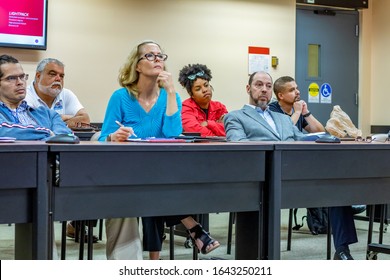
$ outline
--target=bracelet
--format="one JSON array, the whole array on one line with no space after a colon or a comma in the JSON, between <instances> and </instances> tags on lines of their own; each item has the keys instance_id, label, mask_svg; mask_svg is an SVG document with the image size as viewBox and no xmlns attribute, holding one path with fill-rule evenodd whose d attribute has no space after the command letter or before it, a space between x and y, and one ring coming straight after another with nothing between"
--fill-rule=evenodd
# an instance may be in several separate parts
<instances>
[{"instance_id":1,"label":"bracelet","mask_svg":"<svg viewBox=\"0 0 390 280\"><path fill-rule=\"evenodd\" d=\"M309 112L303 115L304 118L309 117L311 114L310 110Z\"/></svg>"}]
</instances>

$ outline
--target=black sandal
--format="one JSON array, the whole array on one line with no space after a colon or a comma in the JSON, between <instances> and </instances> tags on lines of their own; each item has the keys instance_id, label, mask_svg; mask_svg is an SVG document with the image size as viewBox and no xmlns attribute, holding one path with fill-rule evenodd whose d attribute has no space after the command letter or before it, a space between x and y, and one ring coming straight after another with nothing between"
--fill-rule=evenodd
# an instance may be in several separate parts
<instances>
[{"instance_id":1,"label":"black sandal","mask_svg":"<svg viewBox=\"0 0 390 280\"><path fill-rule=\"evenodd\" d=\"M213 239L202 227L202 226L199 224L188 230L189 233L194 243L198 248L202 254L207 254L219 247L220 245L218 241ZM196 240L200 240L203 244L202 248L199 248L198 243L197 245ZM193 235L192 237L191 233L195 233L194 237ZM207 250L208 246L210 248Z\"/></svg>"}]
</instances>

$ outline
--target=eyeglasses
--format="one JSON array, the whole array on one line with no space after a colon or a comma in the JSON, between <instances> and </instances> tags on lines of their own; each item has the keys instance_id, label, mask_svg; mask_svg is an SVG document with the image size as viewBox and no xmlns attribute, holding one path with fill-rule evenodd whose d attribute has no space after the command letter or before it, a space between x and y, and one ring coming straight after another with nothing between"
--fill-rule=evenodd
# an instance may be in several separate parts
<instances>
[{"instance_id":1,"label":"eyeglasses","mask_svg":"<svg viewBox=\"0 0 390 280\"><path fill-rule=\"evenodd\" d=\"M4 78L1 80L5 80L12 83L16 83L18 80L19 79L24 82L28 80L29 74L23 74L19 75L12 75Z\"/></svg>"},{"instance_id":2,"label":"eyeglasses","mask_svg":"<svg viewBox=\"0 0 390 280\"><path fill-rule=\"evenodd\" d=\"M362 136L357 136L355 139L356 142L364 142L368 143L377 142L383 142L381 143L389 142L390 140L389 135L387 134L376 134L378 135L367 136L366 138L360 137Z\"/></svg>"},{"instance_id":3,"label":"eyeglasses","mask_svg":"<svg viewBox=\"0 0 390 280\"><path fill-rule=\"evenodd\" d=\"M149 61L155 61L157 57L157 59L161 60L159 61L166 61L168 57L166 54L160 54L146 53L146 54L142 56L142 57L138 59L137 63L143 59L145 58L146 59Z\"/></svg>"},{"instance_id":4,"label":"eyeglasses","mask_svg":"<svg viewBox=\"0 0 390 280\"><path fill-rule=\"evenodd\" d=\"M80 130L89 130L100 131L100 129L99 127L88 123L78 122L74 124L75 125L71 127L67 126L70 128L75 131Z\"/></svg>"},{"instance_id":5,"label":"eyeglasses","mask_svg":"<svg viewBox=\"0 0 390 280\"><path fill-rule=\"evenodd\" d=\"M204 75L204 71L200 71L200 72L187 76L188 79L191 80L195 80L197 76L198 77L203 77Z\"/></svg>"},{"instance_id":6,"label":"eyeglasses","mask_svg":"<svg viewBox=\"0 0 390 280\"><path fill-rule=\"evenodd\" d=\"M364 142L371 143L373 140L371 136L366 136L368 137L364 138L361 136L357 136L355 139L356 142Z\"/></svg>"}]
</instances>

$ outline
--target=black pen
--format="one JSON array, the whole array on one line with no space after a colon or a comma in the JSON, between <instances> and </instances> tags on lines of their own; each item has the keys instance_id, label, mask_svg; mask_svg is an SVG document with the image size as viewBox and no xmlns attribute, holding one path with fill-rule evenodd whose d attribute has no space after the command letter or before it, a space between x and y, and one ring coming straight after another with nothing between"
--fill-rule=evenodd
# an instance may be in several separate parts
<instances>
[{"instance_id":1,"label":"black pen","mask_svg":"<svg viewBox=\"0 0 390 280\"><path fill-rule=\"evenodd\" d=\"M123 124L116 120L115 123L121 127L125 127ZM133 136L138 137L134 132L133 130L132 134Z\"/></svg>"}]
</instances>

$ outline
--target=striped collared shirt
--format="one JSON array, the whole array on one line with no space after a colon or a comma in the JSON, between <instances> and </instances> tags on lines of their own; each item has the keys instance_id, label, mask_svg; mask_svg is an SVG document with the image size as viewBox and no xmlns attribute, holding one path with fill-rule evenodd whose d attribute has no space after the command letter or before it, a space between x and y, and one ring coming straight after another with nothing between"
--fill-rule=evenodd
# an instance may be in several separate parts
<instances>
[{"instance_id":1,"label":"striped collared shirt","mask_svg":"<svg viewBox=\"0 0 390 280\"><path fill-rule=\"evenodd\" d=\"M37 125L36 121L29 115L28 110L29 106L27 105L26 101L22 101L20 105L15 109L11 109L2 102L0 102L0 105L6 108L12 115L15 123L25 125Z\"/></svg>"}]
</instances>

